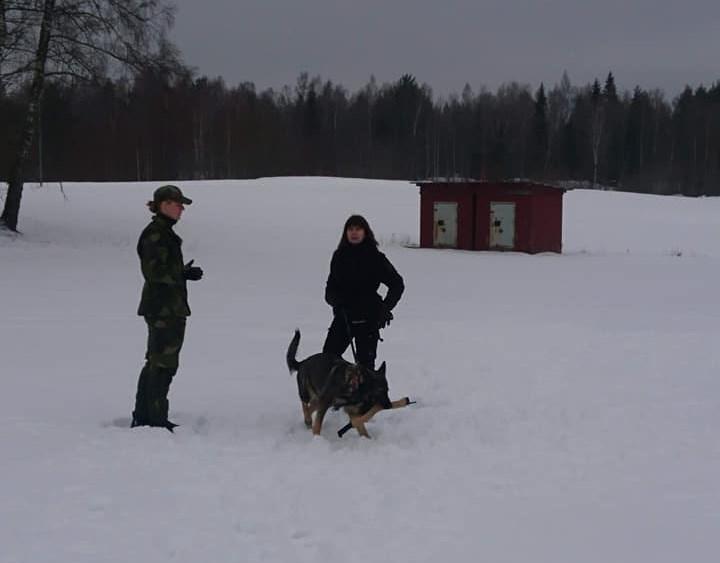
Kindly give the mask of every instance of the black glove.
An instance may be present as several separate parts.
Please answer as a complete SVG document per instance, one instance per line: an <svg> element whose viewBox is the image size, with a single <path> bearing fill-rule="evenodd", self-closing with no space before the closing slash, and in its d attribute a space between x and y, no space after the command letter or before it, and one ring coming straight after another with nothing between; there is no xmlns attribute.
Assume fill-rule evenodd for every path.
<svg viewBox="0 0 720 563"><path fill-rule="evenodd" d="M379 314L378 325L380 329L382 329L390 325L390 323L394 318L393 314L387 307L383 302L380 308Z"/></svg>
<svg viewBox="0 0 720 563"><path fill-rule="evenodd" d="M203 276L203 272L202 268L193 265L194 259L188 262L184 267L183 273L185 280L196 281L201 280Z"/></svg>

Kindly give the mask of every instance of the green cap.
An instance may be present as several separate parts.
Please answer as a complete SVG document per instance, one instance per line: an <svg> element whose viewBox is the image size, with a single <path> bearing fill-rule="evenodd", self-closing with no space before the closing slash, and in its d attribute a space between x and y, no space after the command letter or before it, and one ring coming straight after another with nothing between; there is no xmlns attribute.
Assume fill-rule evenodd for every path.
<svg viewBox="0 0 720 563"><path fill-rule="evenodd" d="M164 201L176 201L188 205L192 203L192 200L184 196L180 188L174 185L165 185L156 189L153 196L154 203L160 203Z"/></svg>

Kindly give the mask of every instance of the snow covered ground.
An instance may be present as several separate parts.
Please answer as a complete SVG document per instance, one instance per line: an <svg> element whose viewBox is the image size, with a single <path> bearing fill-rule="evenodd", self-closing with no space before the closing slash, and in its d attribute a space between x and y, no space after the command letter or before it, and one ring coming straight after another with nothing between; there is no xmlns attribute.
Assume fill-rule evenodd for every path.
<svg viewBox="0 0 720 563"><path fill-rule="evenodd" d="M180 369L171 389L171 417L182 425L174 435L160 429L127 429L144 348L145 326L135 314L141 283L134 245L149 216L143 205L158 184L65 184L66 200L56 184L25 189L20 239L0 238L0 563L254 562L395 562L642 563L715 562L720 552L720 310L720 201L578 191L565 195L564 255L525 255L410 249L404 244L418 242L418 188L403 182L291 178L236 182L187 182L180 185L195 202L176 229L185 240L184 253L205 269L205 280L191 285L191 317ZM374 440L334 434L346 421L340 413L329 413L322 438L313 438L303 425L295 384L283 362L294 327L302 329L300 358L320 350L331 315L322 295L330 257L350 212L365 213L408 287L378 353L387 362L392 398L410 395L420 404L377 416L368 428Z"/></svg>

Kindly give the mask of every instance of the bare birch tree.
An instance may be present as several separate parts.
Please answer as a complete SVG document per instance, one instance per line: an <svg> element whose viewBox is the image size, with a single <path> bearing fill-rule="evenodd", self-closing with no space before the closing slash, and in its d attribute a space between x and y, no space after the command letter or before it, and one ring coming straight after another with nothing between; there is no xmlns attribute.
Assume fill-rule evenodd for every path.
<svg viewBox="0 0 720 563"><path fill-rule="evenodd" d="M0 0L0 86L11 88L30 83L21 129L13 147L12 163L7 174L8 191L0 221L0 226L16 232L24 181L24 171L38 124L38 114L46 79L91 80L128 69L136 70L156 66L177 66L177 53L167 39L167 33L173 21L174 7L166 0Z"/></svg>

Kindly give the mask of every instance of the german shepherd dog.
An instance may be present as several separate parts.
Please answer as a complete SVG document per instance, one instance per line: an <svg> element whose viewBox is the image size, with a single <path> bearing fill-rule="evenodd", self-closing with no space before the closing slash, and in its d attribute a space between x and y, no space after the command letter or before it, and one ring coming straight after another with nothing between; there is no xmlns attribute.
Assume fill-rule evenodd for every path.
<svg viewBox="0 0 720 563"><path fill-rule="evenodd" d="M343 408L350 418L350 422L362 436L370 438L364 424L375 414L384 408L393 408L394 404L389 401L385 361L377 371L345 361L342 357L327 353L317 353L299 362L296 359L301 333L297 329L288 348L286 358L290 373L297 372L297 384L305 424L316 435L320 434L324 417L329 408L337 409Z"/></svg>

